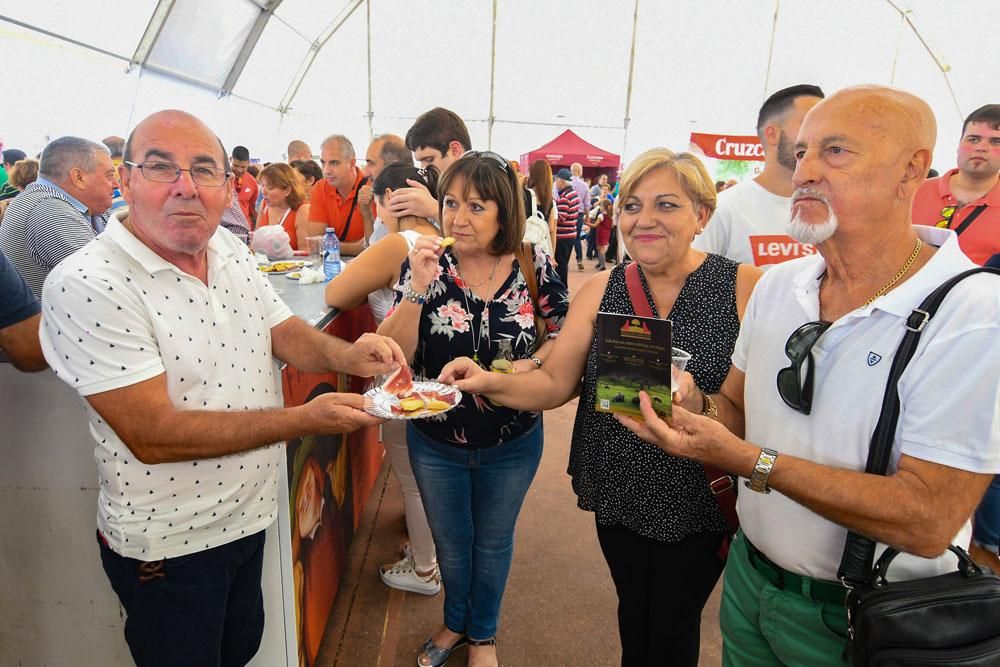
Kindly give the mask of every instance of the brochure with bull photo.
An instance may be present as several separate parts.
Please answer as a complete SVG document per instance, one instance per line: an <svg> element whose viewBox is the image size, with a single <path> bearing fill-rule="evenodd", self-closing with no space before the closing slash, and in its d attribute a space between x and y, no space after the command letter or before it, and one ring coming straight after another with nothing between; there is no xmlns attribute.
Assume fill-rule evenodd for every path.
<svg viewBox="0 0 1000 667"><path fill-rule="evenodd" d="M639 391L646 391L652 399L655 412L664 419L671 415L671 322L667 320L599 312L596 319L597 349L597 374L596 411L618 413L642 419L639 403Z"/></svg>

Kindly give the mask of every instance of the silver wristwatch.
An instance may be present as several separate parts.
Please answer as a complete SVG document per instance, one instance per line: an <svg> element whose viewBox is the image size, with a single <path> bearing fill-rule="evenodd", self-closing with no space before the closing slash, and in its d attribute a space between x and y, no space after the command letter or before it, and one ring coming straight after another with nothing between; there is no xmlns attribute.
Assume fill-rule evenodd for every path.
<svg viewBox="0 0 1000 667"><path fill-rule="evenodd" d="M751 490L759 493L768 494L772 490L767 486L768 479L779 452L772 449L762 448L752 474L749 480L745 481L745 486Z"/></svg>

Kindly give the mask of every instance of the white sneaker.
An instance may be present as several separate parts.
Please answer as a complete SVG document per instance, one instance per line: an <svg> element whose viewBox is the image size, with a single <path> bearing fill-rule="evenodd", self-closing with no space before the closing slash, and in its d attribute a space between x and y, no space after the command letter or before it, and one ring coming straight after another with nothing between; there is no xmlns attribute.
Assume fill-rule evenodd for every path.
<svg viewBox="0 0 1000 667"><path fill-rule="evenodd" d="M435 571L425 577L418 574L411 559L403 558L395 563L384 565L380 568L380 577L387 586L397 589L425 595L435 595L439 592L441 587L439 569L435 566Z"/></svg>

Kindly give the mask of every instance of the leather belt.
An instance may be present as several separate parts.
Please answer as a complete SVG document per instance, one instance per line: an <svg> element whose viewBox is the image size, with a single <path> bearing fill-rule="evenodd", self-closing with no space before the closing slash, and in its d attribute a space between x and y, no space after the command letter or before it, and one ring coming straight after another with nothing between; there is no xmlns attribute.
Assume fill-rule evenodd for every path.
<svg viewBox="0 0 1000 667"><path fill-rule="evenodd" d="M808 599L844 605L848 589L837 582L815 579L788 571L773 563L743 535L747 547L749 562L761 575L777 588L794 592Z"/></svg>

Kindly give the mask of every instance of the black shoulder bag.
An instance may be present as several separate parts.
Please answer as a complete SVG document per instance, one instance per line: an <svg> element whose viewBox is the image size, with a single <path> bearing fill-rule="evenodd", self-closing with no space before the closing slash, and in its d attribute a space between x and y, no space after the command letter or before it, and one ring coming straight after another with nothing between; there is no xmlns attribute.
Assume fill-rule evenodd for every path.
<svg viewBox="0 0 1000 667"><path fill-rule="evenodd" d="M341 240L345 239L352 223L353 214L356 208L359 191L368 181L369 179L366 175L357 185L352 196L351 205L345 224Z"/></svg>
<svg viewBox="0 0 1000 667"><path fill-rule="evenodd" d="M960 665L964 667L1000 665L1000 578L974 563L964 549L953 545L948 548L959 557L959 566L956 572L916 580L887 583L886 571L898 552L889 546L872 569L876 545L873 541L852 531L848 535L838 575L849 591L846 600L849 630L848 651L855 666L906 667L925 665ZM934 290L907 319L905 334L892 364L879 419L872 437L866 469L866 473L886 475L900 410L897 381L915 352L922 330L937 311L945 295L960 281L973 274L987 271L1000 276L1000 270L979 267L956 275Z"/></svg>

